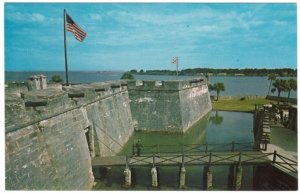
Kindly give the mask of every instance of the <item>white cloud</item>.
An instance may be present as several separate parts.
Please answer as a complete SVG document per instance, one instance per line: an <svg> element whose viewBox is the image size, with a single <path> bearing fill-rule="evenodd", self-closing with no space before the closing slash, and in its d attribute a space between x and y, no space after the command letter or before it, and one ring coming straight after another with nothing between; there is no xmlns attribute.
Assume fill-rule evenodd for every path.
<svg viewBox="0 0 300 193"><path fill-rule="evenodd" d="M139 22L147 24L160 25L169 25L181 23L188 23L192 21L211 18L210 19L217 17L215 16L217 16L214 11L213 11L209 9L198 9L200 10L195 10L190 12L169 14L160 12L138 11L134 12L120 11L112 11L108 13L108 16L112 17L117 20L121 22L128 23L134 23Z"/></svg>
<svg viewBox="0 0 300 193"><path fill-rule="evenodd" d="M92 13L88 14L89 18L93 20L102 20L102 16L99 14L95 13Z"/></svg>
<svg viewBox="0 0 300 193"><path fill-rule="evenodd" d="M39 13L26 13L16 12L14 13L9 13L7 17L7 19L11 21L28 22L43 22L45 20L45 16Z"/></svg>
<svg viewBox="0 0 300 193"><path fill-rule="evenodd" d="M272 24L273 24L277 26L284 26L288 24L286 21L274 20L273 19Z"/></svg>
<svg viewBox="0 0 300 193"><path fill-rule="evenodd" d="M32 16L28 17L34 22L42 22L46 19L45 18L42 14L36 13L34 13L30 15Z"/></svg>

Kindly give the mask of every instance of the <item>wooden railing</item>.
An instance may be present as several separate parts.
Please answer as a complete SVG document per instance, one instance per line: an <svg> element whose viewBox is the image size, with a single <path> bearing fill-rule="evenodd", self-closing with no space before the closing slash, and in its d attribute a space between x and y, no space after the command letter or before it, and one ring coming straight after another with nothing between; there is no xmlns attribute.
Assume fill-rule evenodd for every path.
<svg viewBox="0 0 300 193"><path fill-rule="evenodd" d="M279 154L275 151L274 151L273 155L273 159L272 163L276 166L276 165L294 174L297 174L298 169L297 168L297 161L291 159L286 157Z"/></svg>
<svg viewBox="0 0 300 193"><path fill-rule="evenodd" d="M287 172L297 175L298 172L297 167L297 162L279 154L275 151L272 153L263 153L259 151L238 151L234 152L215 152L181 153L164 153L166 154L159 153L149 154L145 154L138 156L134 155L126 156L126 162L125 160L127 166L150 165L154 166L161 165L176 165L180 166L187 165L209 165L207 166L216 165L230 165L234 164L239 165L251 165L268 164L272 164L280 167Z"/></svg>
<svg viewBox="0 0 300 193"><path fill-rule="evenodd" d="M228 165L235 164L244 165L267 164L274 162L267 157L275 153L264 153L258 152L252 151L254 152L211 152L207 153L185 154L155 154L151 155L131 156L127 156L126 161L128 166L141 165L154 165L152 166L161 165L219 165Z"/></svg>
<svg viewBox="0 0 300 193"><path fill-rule="evenodd" d="M242 142L244 143L236 142L232 142L230 143L220 143L210 144L206 143L202 144L186 144L178 145L180 144L170 145L155 145L145 146L139 147L140 149L140 155L151 154L173 153L188 153L209 152L226 152L247 151L255 151L260 150L260 144L256 142ZM137 148L139 148L133 144L132 149L132 155L137 155L138 151L137 152Z"/></svg>

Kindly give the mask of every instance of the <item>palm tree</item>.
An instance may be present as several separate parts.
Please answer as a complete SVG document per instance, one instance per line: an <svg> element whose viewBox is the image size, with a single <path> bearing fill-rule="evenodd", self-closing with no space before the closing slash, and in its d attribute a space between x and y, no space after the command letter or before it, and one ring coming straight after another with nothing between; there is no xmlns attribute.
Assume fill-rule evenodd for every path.
<svg viewBox="0 0 300 193"><path fill-rule="evenodd" d="M271 91L272 93L276 91L276 89L278 93L277 100L279 106L279 101L280 95L282 91L284 92L288 90L288 84L287 80L281 79L276 79L274 83L273 82L273 87Z"/></svg>
<svg viewBox="0 0 300 193"><path fill-rule="evenodd" d="M217 93L217 102L219 97L220 91L225 91L225 87L224 83L218 82L219 83L215 83L213 86L213 91L214 89Z"/></svg>
<svg viewBox="0 0 300 193"><path fill-rule="evenodd" d="M268 75L268 80L270 80L270 82L267 96L269 96L270 89L272 84L272 81L276 80L276 75L273 73L272 73Z"/></svg>
<svg viewBox="0 0 300 193"><path fill-rule="evenodd" d="M290 94L291 90L296 91L297 89L297 81L294 79L290 79L287 81L288 85L288 89L287 87L288 95L288 100L290 98Z"/></svg>

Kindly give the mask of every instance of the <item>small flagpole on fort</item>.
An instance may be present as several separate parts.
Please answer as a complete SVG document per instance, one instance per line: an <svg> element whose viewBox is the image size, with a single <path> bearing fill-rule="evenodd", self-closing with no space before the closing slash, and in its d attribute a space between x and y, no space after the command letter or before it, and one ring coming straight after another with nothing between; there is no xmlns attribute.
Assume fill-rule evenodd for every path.
<svg viewBox="0 0 300 193"><path fill-rule="evenodd" d="M171 63L174 64L176 64L176 73L178 77L178 70L179 60L178 56L177 56L173 58Z"/></svg>
<svg viewBox="0 0 300 193"><path fill-rule="evenodd" d="M178 77L178 68L179 62L178 55L176 59L177 59L176 67L176 71Z"/></svg>
<svg viewBox="0 0 300 193"><path fill-rule="evenodd" d="M65 62L66 78L66 85L69 86L68 70L67 55L67 50L66 43L67 45L66 38L66 11L64 8L64 48Z"/></svg>

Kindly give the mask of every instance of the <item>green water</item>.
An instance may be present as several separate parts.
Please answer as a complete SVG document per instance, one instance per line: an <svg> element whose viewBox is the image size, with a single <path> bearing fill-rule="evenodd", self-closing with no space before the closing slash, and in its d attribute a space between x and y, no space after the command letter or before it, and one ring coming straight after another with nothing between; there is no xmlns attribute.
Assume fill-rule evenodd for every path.
<svg viewBox="0 0 300 193"><path fill-rule="evenodd" d="M132 145L138 140L140 140L144 146L157 145L171 145L194 144L202 144L207 143L211 144L220 143L243 142L253 142L252 123L253 125L253 115L248 113L229 112L221 111L211 111L184 134L175 133L143 132L135 132L124 147L120 154L121 155L130 155L132 152ZM94 186L94 190L123 190L122 185L124 181L123 170L124 172L124 167L112 167L106 175L102 175L101 179L96 180L97 184ZM160 178L160 185L159 189L164 190L178 190L179 172L179 167L175 166L161 166L159 168ZM203 166L185 166L186 170L186 182L187 190L203 190ZM229 190L228 181L230 166L212 166L213 176L213 184L214 190ZM136 167L136 181L135 186L130 189L135 190L151 190L151 175L150 173L151 167ZM243 173L242 190L253 190L253 166L243 166ZM162 147L161 151L164 151Z"/></svg>

